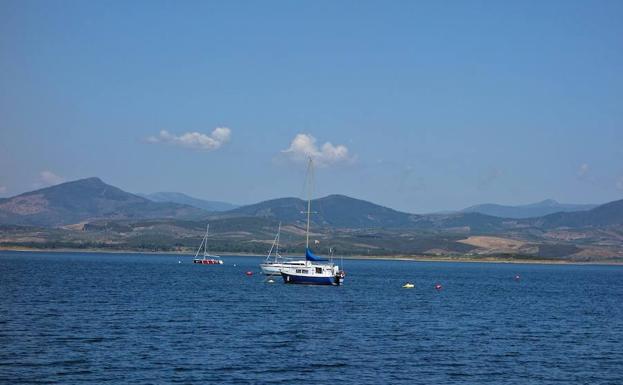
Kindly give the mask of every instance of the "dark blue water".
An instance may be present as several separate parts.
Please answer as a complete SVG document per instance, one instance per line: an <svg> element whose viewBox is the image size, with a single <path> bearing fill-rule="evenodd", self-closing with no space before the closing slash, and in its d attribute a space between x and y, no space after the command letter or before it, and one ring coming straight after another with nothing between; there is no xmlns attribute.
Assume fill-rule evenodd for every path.
<svg viewBox="0 0 623 385"><path fill-rule="evenodd" d="M257 271L260 258L227 257L223 266L194 266L188 257L157 255L125 255L0 252L0 383L93 383L146 384L169 383L199 384L312 383L403 384L623 384L623 266L576 266L434 263L387 261L346 261L347 278L344 287L312 287L265 283ZM407 279L416 282L416 289L401 289ZM252 278L243 275L248 269L257 272ZM436 282L443 284L441 292L433 289Z"/></svg>

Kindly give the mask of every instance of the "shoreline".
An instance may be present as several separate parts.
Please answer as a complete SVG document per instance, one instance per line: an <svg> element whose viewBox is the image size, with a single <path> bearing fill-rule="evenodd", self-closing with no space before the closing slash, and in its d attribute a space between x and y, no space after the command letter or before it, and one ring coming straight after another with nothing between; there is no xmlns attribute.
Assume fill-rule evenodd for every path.
<svg viewBox="0 0 623 385"><path fill-rule="evenodd" d="M483 256L483 258L442 256L436 257L425 255L405 255L383 256L372 255L370 256L344 256L334 257L334 259L361 260L375 260L425 262L447 262L470 263L502 263L506 264L567 265L614 265L618 266L623 265L623 261L577 261L561 260L539 259L509 259ZM194 256L194 253L169 251L138 251L134 250L80 249L67 248L51 249L44 249L21 247L0 247L0 251L47 253L76 253L109 254L140 254ZM219 256L236 257L250 257L265 258L265 255L243 252L219 252ZM291 255L286 255L286 257L296 257Z"/></svg>

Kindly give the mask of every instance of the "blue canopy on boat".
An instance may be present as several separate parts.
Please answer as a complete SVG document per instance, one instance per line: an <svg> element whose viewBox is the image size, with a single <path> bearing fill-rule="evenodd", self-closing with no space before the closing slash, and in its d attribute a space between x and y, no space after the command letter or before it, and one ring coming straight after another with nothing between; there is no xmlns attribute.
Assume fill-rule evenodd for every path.
<svg viewBox="0 0 623 385"><path fill-rule="evenodd" d="M307 248L306 251L306 260L311 261L328 261L327 259L317 256L312 252L310 248Z"/></svg>

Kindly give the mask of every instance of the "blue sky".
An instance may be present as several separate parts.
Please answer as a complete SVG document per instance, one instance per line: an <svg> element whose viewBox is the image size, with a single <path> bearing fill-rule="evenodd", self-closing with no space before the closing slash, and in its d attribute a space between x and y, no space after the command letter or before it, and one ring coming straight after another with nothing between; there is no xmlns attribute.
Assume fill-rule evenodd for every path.
<svg viewBox="0 0 623 385"><path fill-rule="evenodd" d="M302 155L309 152L318 159L316 195L342 193L414 213L456 209L483 202L518 204L553 198L563 202L596 203L623 198L623 1L454 2L378 1L189 2L1 1L0 6L0 196L9 196L60 181L93 176L131 192L179 191L202 198L247 203L284 196L302 196L304 171Z"/></svg>

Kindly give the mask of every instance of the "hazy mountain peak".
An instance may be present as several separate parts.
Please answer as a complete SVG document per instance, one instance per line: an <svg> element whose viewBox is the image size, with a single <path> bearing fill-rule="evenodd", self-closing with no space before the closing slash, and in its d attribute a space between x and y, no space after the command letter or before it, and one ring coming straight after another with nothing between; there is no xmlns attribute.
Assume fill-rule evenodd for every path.
<svg viewBox="0 0 623 385"><path fill-rule="evenodd" d="M178 192L155 192L157 193L143 194L137 194L140 196L155 202L168 202L188 205L209 211L217 212L231 210L240 206L226 202L206 200L190 196L186 194Z"/></svg>
<svg viewBox="0 0 623 385"><path fill-rule="evenodd" d="M542 201L537 203L537 205L559 205L559 202L555 200L550 198L551 199L546 199Z"/></svg>
<svg viewBox="0 0 623 385"><path fill-rule="evenodd" d="M560 203L553 199L546 199L539 202L530 204L513 206L509 205L490 204L484 204L472 206L461 211L466 213L475 212L492 216L518 219L536 217L552 214L558 212L569 212L589 210L597 206L593 204L566 204Z"/></svg>
<svg viewBox="0 0 623 385"><path fill-rule="evenodd" d="M409 226L412 222L413 215L395 210L366 201L338 194L332 194L312 201L312 209L314 213L311 219L316 224L347 228L365 228L384 227L399 228ZM303 221L305 217L306 202L298 198L279 198L245 206L224 213L233 216L255 216L271 218L275 218L285 222L292 222Z"/></svg>
<svg viewBox="0 0 623 385"><path fill-rule="evenodd" d="M205 215L203 211L189 206L170 203L154 203L145 198L124 191L116 187L106 184L98 177L92 177L67 182L18 195L0 202L0 223L25 224L51 226L70 224L98 218L112 218L116 219L131 218L173 218Z"/></svg>

